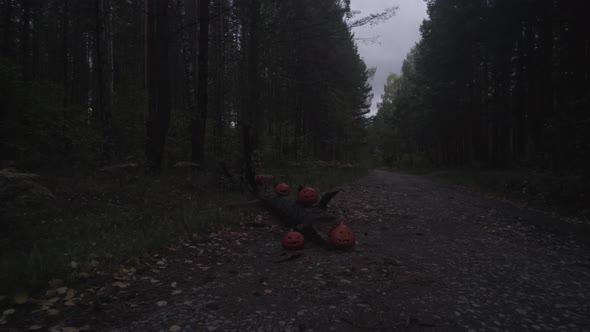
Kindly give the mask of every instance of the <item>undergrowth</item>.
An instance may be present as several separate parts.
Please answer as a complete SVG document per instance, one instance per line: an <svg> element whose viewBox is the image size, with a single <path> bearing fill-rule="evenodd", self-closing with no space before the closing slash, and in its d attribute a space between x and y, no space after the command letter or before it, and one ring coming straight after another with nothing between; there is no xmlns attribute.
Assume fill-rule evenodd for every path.
<svg viewBox="0 0 590 332"><path fill-rule="evenodd" d="M80 281L97 273L117 270L119 266L130 259L155 252L181 238L192 239L208 233L246 221L259 212L240 208L223 208L227 204L246 200L241 193L224 191L217 187L215 179L208 177L190 180L187 174L169 174L158 177L141 176L124 179L85 177L44 176L44 182L53 192L57 198L45 206L29 207L25 208L13 206L0 212L0 225L3 231L0 237L0 295L31 294L44 288L49 280L57 278L72 282ZM299 184L308 184L325 191L365 174L367 170L351 169L276 169L271 171L275 176L275 182L286 182L295 187Z"/></svg>
<svg viewBox="0 0 590 332"><path fill-rule="evenodd" d="M544 173L509 171L482 171L460 170L430 172L432 178L456 184L482 192L525 203L530 206L548 209L567 216L590 218L590 209L588 203L590 199L590 193L588 189L590 185L590 177L581 175L560 176Z"/></svg>

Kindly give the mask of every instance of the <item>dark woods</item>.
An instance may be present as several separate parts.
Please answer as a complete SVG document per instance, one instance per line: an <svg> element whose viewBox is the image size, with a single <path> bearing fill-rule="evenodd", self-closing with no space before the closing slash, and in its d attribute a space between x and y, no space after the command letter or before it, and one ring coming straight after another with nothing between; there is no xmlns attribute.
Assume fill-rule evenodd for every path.
<svg viewBox="0 0 590 332"><path fill-rule="evenodd" d="M391 75L376 117L366 118L370 99L369 71L357 53L350 27L371 23L379 14L356 19L347 1L195 0L72 1L0 0L0 143L2 158L29 167L92 169L97 166L130 161L139 162L156 172L178 161L190 160L205 166L223 160L245 160L248 164L248 151L258 150L265 160L282 161L312 159L355 161L368 159L367 148L371 145L376 161L390 166L520 168L564 172L588 169L590 161L590 133L589 22L584 15L589 9L585 1L518 0L452 1L428 1L429 18L421 25L422 39L409 54L399 76Z"/></svg>
<svg viewBox="0 0 590 332"><path fill-rule="evenodd" d="M362 157L367 121L364 117L370 102L369 71L359 56L350 29L352 17L347 1L195 0L95 0L91 1L55 0L0 0L0 87L2 160L10 160L27 167L92 169L97 166L129 161L139 162L156 172L178 161L191 160L202 165L221 160L238 160L243 158L244 149L258 150L264 158L280 161L318 158L354 161Z"/></svg>
<svg viewBox="0 0 590 332"><path fill-rule="evenodd" d="M388 165L403 164L417 166L453 167L468 165L489 168L523 168L558 172L589 170L590 163L590 22L587 18L590 5L585 1L522 0L446 1L432 1L428 2L429 19L423 22L421 29L423 38L410 53L404 63L401 77L390 76L379 112L374 121L373 140L379 147L378 153Z"/></svg>

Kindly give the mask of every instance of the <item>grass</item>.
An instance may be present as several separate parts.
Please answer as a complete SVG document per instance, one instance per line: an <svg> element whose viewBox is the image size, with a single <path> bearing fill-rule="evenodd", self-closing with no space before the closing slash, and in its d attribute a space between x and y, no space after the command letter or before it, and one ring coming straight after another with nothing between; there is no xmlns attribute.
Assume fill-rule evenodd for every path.
<svg viewBox="0 0 590 332"><path fill-rule="evenodd" d="M338 169L316 168L307 169L295 168L289 169L280 169L272 170L271 173L275 175L275 180L278 182L285 182L293 187L294 191L298 185L309 185L323 192L328 191L338 186L352 181L367 174L369 170L362 168L342 168Z"/></svg>
<svg viewBox="0 0 590 332"><path fill-rule="evenodd" d="M590 195L588 189L590 185L590 179L586 176L575 175L565 176L557 176L546 173L515 171L485 171L463 170L434 171L428 175L432 178L456 184L482 192L509 199L523 202L528 205L551 210L567 216L580 217L586 218L590 217L590 212L588 204Z"/></svg>
<svg viewBox="0 0 590 332"><path fill-rule="evenodd" d="M129 257L137 256L154 251L178 237L188 237L206 232L223 225L230 225L240 221L236 211L219 211L215 207L228 200L236 199L235 195L219 192L205 192L189 184L184 177L168 175L160 178L140 178L136 183L120 185L117 180L89 178L64 178L52 179L52 189L58 199L46 206L22 209L14 208L6 212L2 245L0 285L1 292L22 289L27 290L42 287L46 281L52 278L74 279L83 272L91 274L97 270L110 270Z"/></svg>
<svg viewBox="0 0 590 332"><path fill-rule="evenodd" d="M167 174L160 177L138 177L132 182L109 178L46 176L43 184L52 190L57 199L44 206L21 208L13 206L0 212L3 231L0 237L0 296L24 292L31 294L43 289L49 280L56 278L72 283L78 282L82 276L92 275L99 271L107 272L116 270L127 260L155 252L181 238L191 238L247 220L259 212L242 209L221 209L224 204L246 200L240 193L218 190L215 181L204 177L189 182L186 175ZM275 180L292 184L308 184L325 191L365 174L366 170L350 169L276 169L268 172L275 175Z"/></svg>

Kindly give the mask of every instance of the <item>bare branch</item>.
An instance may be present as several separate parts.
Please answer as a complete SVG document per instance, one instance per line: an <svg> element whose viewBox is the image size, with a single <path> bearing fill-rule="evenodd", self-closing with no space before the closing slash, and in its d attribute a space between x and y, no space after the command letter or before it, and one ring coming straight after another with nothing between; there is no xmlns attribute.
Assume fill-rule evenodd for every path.
<svg viewBox="0 0 590 332"><path fill-rule="evenodd" d="M398 9L397 5L392 7L390 7L379 13L373 13L355 20L349 23L348 26L350 29L359 27L367 25L373 26L383 22L393 17ZM356 15L360 12L355 12Z"/></svg>

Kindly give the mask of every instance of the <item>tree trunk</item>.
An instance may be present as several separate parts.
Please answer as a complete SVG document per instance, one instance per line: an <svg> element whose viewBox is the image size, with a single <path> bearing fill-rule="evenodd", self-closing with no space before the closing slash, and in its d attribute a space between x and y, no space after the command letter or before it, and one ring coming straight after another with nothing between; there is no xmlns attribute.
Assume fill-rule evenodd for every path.
<svg viewBox="0 0 590 332"><path fill-rule="evenodd" d="M193 54L190 43L191 34L186 26L186 9L184 0L177 0L176 3L180 14L181 34L182 38L181 45L181 52L183 56L185 77L185 95L187 106L187 113L194 117L198 112L197 101L196 94L197 94L195 82L196 73L193 63ZM191 135L195 135L193 132L194 128L191 122Z"/></svg>
<svg viewBox="0 0 590 332"><path fill-rule="evenodd" d="M112 9L110 0L96 0L96 13L97 17L96 34L97 46L96 44L97 78L98 83L97 94L97 104L99 108L101 130L103 135L102 160L103 164L109 164L112 160L113 149L112 126L112 116L114 88L113 83L113 52L112 29Z"/></svg>
<svg viewBox="0 0 590 332"><path fill-rule="evenodd" d="M67 124L69 119L68 114L70 85L69 74L69 31L70 22L69 15L70 0L65 0L63 10L63 38L62 61L63 88L62 111L62 151L63 157L67 157L70 152L72 143L69 137ZM27 24L27 37L28 35L28 22ZM24 68L25 72L28 69Z"/></svg>
<svg viewBox="0 0 590 332"><path fill-rule="evenodd" d="M243 147L246 178L256 192L258 187L254 184L254 167L252 157L252 152L257 148L258 142L258 138L255 120L259 102L259 92L258 79L259 71L258 67L259 55L258 45L259 41L259 34L258 30L259 22L259 0L251 0L249 9L250 13L248 52L247 56L248 68L247 72L248 74L247 82L248 100L247 108L242 121Z"/></svg>
<svg viewBox="0 0 590 332"><path fill-rule="evenodd" d="M13 11L12 0L5 0L4 17L4 32L3 41L2 56L8 59L13 60L14 43L12 17L13 19Z"/></svg>
<svg viewBox="0 0 590 332"><path fill-rule="evenodd" d="M22 75L23 81L29 82L31 78L30 48L31 50L30 39L31 3L31 0L23 0L22 4L23 10L22 26L21 37L21 53ZM67 2L64 2L64 8L68 7L67 6ZM65 30L65 19L64 21L64 32Z"/></svg>
<svg viewBox="0 0 590 332"><path fill-rule="evenodd" d="M208 88L208 62L209 40L209 8L210 0L201 0L199 4L199 37L198 66L197 105L196 112L192 114L191 128L192 146L192 154L191 158L193 162L203 165L204 159L205 135L207 115L208 95L207 86Z"/></svg>
<svg viewBox="0 0 590 332"><path fill-rule="evenodd" d="M314 226L320 223L332 223L336 221L336 217L326 212L327 206L332 198L338 194L338 191L327 192L316 205L311 207L303 207L290 197L259 198L263 207L278 218L288 227L297 230L303 234L306 240L324 246L329 247L327 242L318 233Z"/></svg>
<svg viewBox="0 0 590 332"><path fill-rule="evenodd" d="M148 172L160 173L162 169L162 160L170 118L171 99L168 52L169 25L168 18L168 0L146 0L145 14L146 18L146 55L148 98L148 110L146 120L146 155Z"/></svg>
<svg viewBox="0 0 590 332"><path fill-rule="evenodd" d="M215 86L215 128L214 132L215 142L215 153L218 158L222 158L224 155L224 132L225 98L225 86L224 84L226 63L225 52L225 16L223 12L224 8L224 0L217 0L217 19L215 26Z"/></svg>

